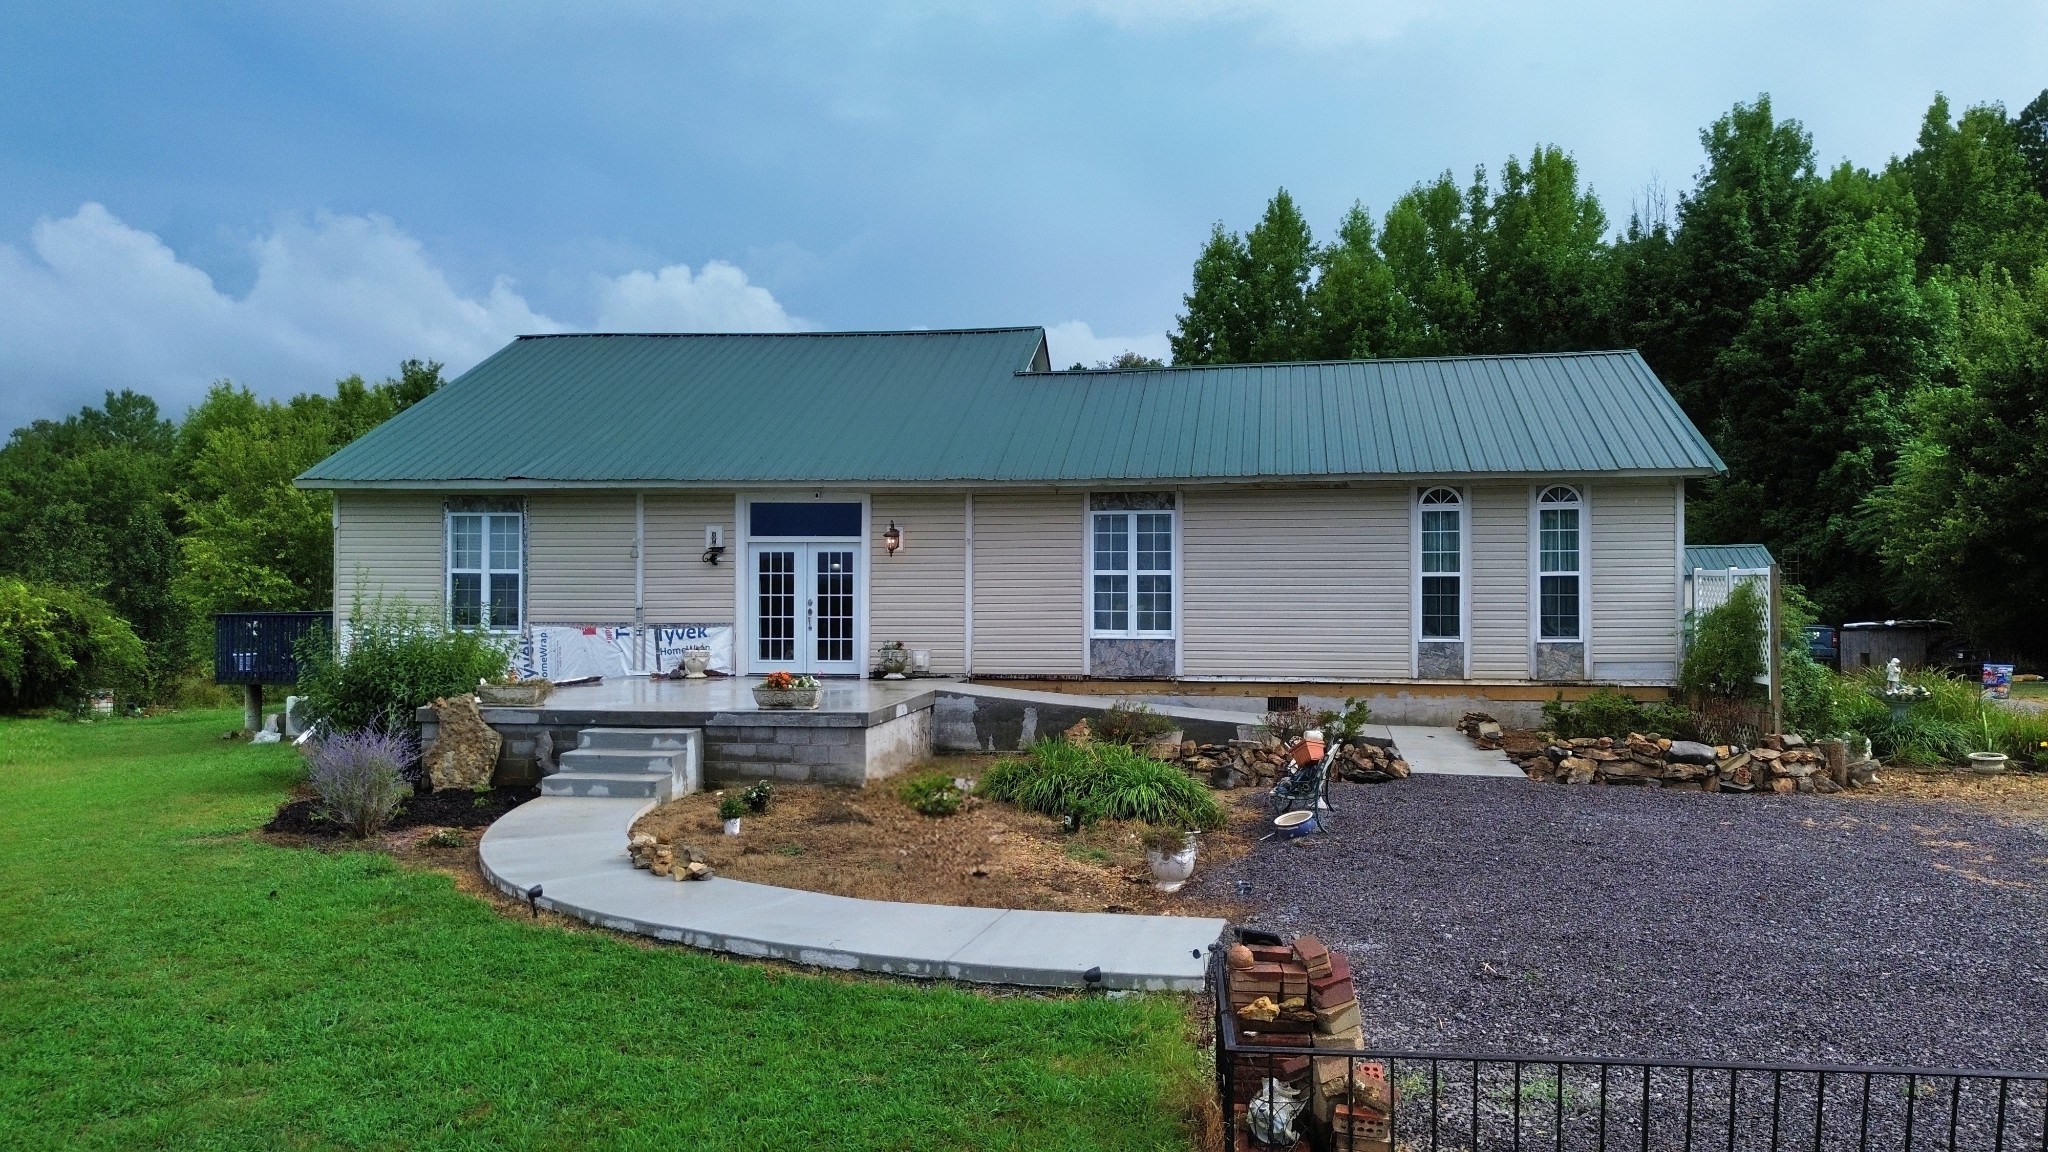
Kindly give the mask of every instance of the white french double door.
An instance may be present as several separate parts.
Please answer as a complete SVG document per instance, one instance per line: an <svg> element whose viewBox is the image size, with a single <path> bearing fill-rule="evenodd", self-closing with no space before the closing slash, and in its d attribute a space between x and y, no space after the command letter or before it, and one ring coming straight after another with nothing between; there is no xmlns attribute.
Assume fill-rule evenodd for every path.
<svg viewBox="0 0 2048 1152"><path fill-rule="evenodd" d="M858 620L861 598L857 587L859 543L803 543L781 541L749 545L750 614L753 626L751 671L757 674L775 671L818 674L860 674L861 668Z"/></svg>

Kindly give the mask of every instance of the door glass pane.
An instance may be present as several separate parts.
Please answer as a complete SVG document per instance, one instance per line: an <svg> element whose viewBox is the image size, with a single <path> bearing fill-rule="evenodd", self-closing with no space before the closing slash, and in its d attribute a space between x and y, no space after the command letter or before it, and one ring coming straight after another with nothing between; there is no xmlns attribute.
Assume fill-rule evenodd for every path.
<svg viewBox="0 0 2048 1152"><path fill-rule="evenodd" d="M850 551L820 550L815 553L816 623L816 658L821 664L854 661L854 554Z"/></svg>
<svg viewBox="0 0 2048 1152"><path fill-rule="evenodd" d="M792 662L796 655L796 553L792 551L763 551L757 554L757 620L758 658L765 661Z"/></svg>
<svg viewBox="0 0 2048 1152"><path fill-rule="evenodd" d="M493 572L489 577L490 597L488 625L494 629L518 629L520 625L519 586L521 577L516 573Z"/></svg>
<svg viewBox="0 0 2048 1152"><path fill-rule="evenodd" d="M450 586L450 623L456 627L478 627L482 622L482 576L476 572L462 573L451 573Z"/></svg>

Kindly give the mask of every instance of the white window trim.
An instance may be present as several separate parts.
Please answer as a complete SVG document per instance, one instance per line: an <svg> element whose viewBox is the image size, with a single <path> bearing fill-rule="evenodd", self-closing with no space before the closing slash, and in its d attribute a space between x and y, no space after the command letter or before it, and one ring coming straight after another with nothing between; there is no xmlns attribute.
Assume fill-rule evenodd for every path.
<svg viewBox="0 0 2048 1152"><path fill-rule="evenodd" d="M1532 667L1537 643L1586 643L1589 639L1590 580L1590 505L1584 485L1566 481L1548 481L1531 487L1529 514L1529 552L1528 567L1530 615L1529 619ZM1541 517L1543 492L1556 487L1570 488L1578 498L1573 506L1579 511L1577 558L1578 594L1578 633L1569 637L1546 637L1542 635L1541 564Z"/></svg>
<svg viewBox="0 0 2048 1152"><path fill-rule="evenodd" d="M1410 493L1411 638L1411 677L1420 677L1419 647L1425 643L1455 643L1461 646L1461 675L1469 679L1471 668L1471 611L1472 501L1470 491L1450 484L1432 483L1416 486ZM1427 492L1444 489L1458 496L1459 526L1459 635L1455 637L1423 636L1422 631L1422 581L1424 576L1422 550L1422 501ZM1450 575L1446 573L1428 573L1432 576Z"/></svg>
<svg viewBox="0 0 2048 1152"><path fill-rule="evenodd" d="M1166 509L1095 510L1088 496L1083 497L1084 516L1083 528L1086 544L1083 557L1086 639L1178 639L1181 620L1184 587L1181 566L1181 510L1179 496L1176 492L1173 507ZM1126 571L1131 579L1127 589L1128 616L1132 627L1126 630L1105 630L1096 628L1094 586L1096 573L1094 518L1099 515L1164 514L1170 516L1171 593L1171 627L1165 631L1137 629L1136 522L1131 522L1128 549L1131 565Z"/></svg>
<svg viewBox="0 0 2048 1152"><path fill-rule="evenodd" d="M519 622L511 627L493 624L485 630L495 634L522 634L527 625L530 578L527 571L528 555L528 526L526 513L522 510L469 511L444 508L443 604L445 617L450 627L458 627L453 620L453 578L458 571L453 564L453 519L458 516L477 516L485 519L484 532L481 542L480 569L463 569L459 571L480 573L482 602L487 606L490 598L489 576L513 570L491 568L488 518L492 516L516 516L519 523L519 566L516 572L519 578Z"/></svg>

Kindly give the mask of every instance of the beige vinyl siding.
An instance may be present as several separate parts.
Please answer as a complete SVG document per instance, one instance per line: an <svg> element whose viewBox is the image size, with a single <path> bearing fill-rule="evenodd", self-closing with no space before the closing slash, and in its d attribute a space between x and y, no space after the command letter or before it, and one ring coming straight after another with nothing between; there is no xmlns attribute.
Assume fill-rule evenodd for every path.
<svg viewBox="0 0 2048 1152"><path fill-rule="evenodd" d="M1671 679L1680 657L1677 613L1678 567L1674 542L1678 530L1676 501L1671 480L1597 482L1587 485L1589 504L1593 672L1595 679Z"/></svg>
<svg viewBox="0 0 2048 1152"><path fill-rule="evenodd" d="M1082 576L1084 509L1081 494L976 494L974 501L974 671L978 676L1083 674Z"/></svg>
<svg viewBox="0 0 2048 1152"><path fill-rule="evenodd" d="M649 624L712 624L733 622L737 572L744 570L744 553L733 549L735 500L732 493L648 494L645 498L645 621ZM703 561L705 527L720 525L729 549L715 565Z"/></svg>
<svg viewBox="0 0 2048 1152"><path fill-rule="evenodd" d="M528 620L532 623L632 623L634 616L635 570L634 549L635 507L633 494L611 492L593 493L547 492L527 497Z"/></svg>
<svg viewBox="0 0 2048 1152"><path fill-rule="evenodd" d="M1182 671L1187 676L1226 677L1407 678L1411 671L1410 548L1409 488L1404 485L1377 485L1366 488L1322 490L1213 490L1182 493Z"/></svg>
<svg viewBox="0 0 2048 1152"><path fill-rule="evenodd" d="M869 636L871 649L896 639L911 649L930 649L933 672L953 674L964 672L965 596L965 494L876 493L869 498ZM891 557L881 537L893 520L903 533L903 547Z"/></svg>
<svg viewBox="0 0 2048 1152"><path fill-rule="evenodd" d="M1531 491L1527 485L1510 485L1474 485L1466 489L1470 510L1468 571L1470 582L1470 673L1475 680L1527 680L1530 671L1529 624L1530 563L1529 535Z"/></svg>
<svg viewBox="0 0 2048 1152"><path fill-rule="evenodd" d="M441 611L445 593L444 506L441 497L432 493L335 492L335 611L337 624L347 621L356 595L366 599L402 597L416 605Z"/></svg>

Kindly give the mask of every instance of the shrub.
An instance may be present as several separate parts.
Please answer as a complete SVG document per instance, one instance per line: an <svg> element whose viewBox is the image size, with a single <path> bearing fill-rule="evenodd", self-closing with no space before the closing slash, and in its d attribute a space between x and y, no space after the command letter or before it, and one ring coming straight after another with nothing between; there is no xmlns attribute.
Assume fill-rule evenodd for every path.
<svg viewBox="0 0 2048 1152"><path fill-rule="evenodd" d="M750 814L765 814L771 805L773 797L773 789L771 783L764 780L748 787L741 792L741 799Z"/></svg>
<svg viewBox="0 0 2048 1152"><path fill-rule="evenodd" d="M366 730L331 734L316 745L309 760L308 782L319 797L321 814L345 827L356 839L366 838L384 827L411 790L404 780L405 769L417 759L417 748L410 735Z"/></svg>
<svg viewBox="0 0 2048 1152"><path fill-rule="evenodd" d="M417 710L434 699L473 692L479 681L501 678L509 666L513 639L478 631L451 628L440 616L400 598L387 600L380 596L366 603L358 597L350 614L345 650L338 651L333 639L321 629L307 635L297 646L300 691L308 697L309 717L339 732L369 729L407 733L418 743Z"/></svg>
<svg viewBox="0 0 2048 1152"><path fill-rule="evenodd" d="M1692 710L1671 701L1639 701L1613 689L1597 689L1579 702L1566 702L1561 695L1543 706L1544 726L1564 739L1608 737L1619 739L1633 733L1655 733L1677 739L1697 739L1701 730L1701 720Z"/></svg>
<svg viewBox="0 0 2048 1152"><path fill-rule="evenodd" d="M939 817L953 814L959 810L964 795L948 773L934 771L916 774L902 781L897 788L897 795L906 805L926 816Z"/></svg>
<svg viewBox="0 0 2048 1152"><path fill-rule="evenodd" d="M1271 711L1265 714L1263 728L1272 736L1286 744L1301 737L1309 730L1316 727L1319 721L1317 714L1303 708Z"/></svg>
<svg viewBox="0 0 2048 1152"><path fill-rule="evenodd" d="M1323 729L1327 738L1340 742L1354 742L1371 722L1370 710L1366 702L1356 697L1346 697L1344 711L1325 710L1316 714L1316 726Z"/></svg>
<svg viewBox="0 0 2048 1152"><path fill-rule="evenodd" d="M730 792L723 795L720 799L717 810L720 820L733 820L743 818L747 813L748 809L745 801L740 794Z"/></svg>
<svg viewBox="0 0 2048 1152"><path fill-rule="evenodd" d="M1138 820L1153 824L1208 830L1224 826L1224 812L1208 789L1179 770L1116 744L1070 745L1049 739L1035 744L1024 758L1002 760L979 780L978 794L1083 825L1103 819Z"/></svg>
<svg viewBox="0 0 2048 1152"><path fill-rule="evenodd" d="M1129 704L1119 700L1091 723L1091 735L1101 741L1135 747L1143 746L1174 728L1171 720L1154 712L1143 703Z"/></svg>
<svg viewBox="0 0 2048 1152"><path fill-rule="evenodd" d="M1717 697L1734 700L1753 699L1762 690L1756 681L1767 673L1767 622L1765 601L1752 582L1737 583L1725 602L1694 617L1680 676L1680 688L1691 698Z"/></svg>
<svg viewBox="0 0 2048 1152"><path fill-rule="evenodd" d="M87 594L58 586L27 583L17 579L0 578L0 706L15 709L75 704L92 691L108 688L124 694L142 685L146 668L145 649L130 626L103 602Z"/></svg>

